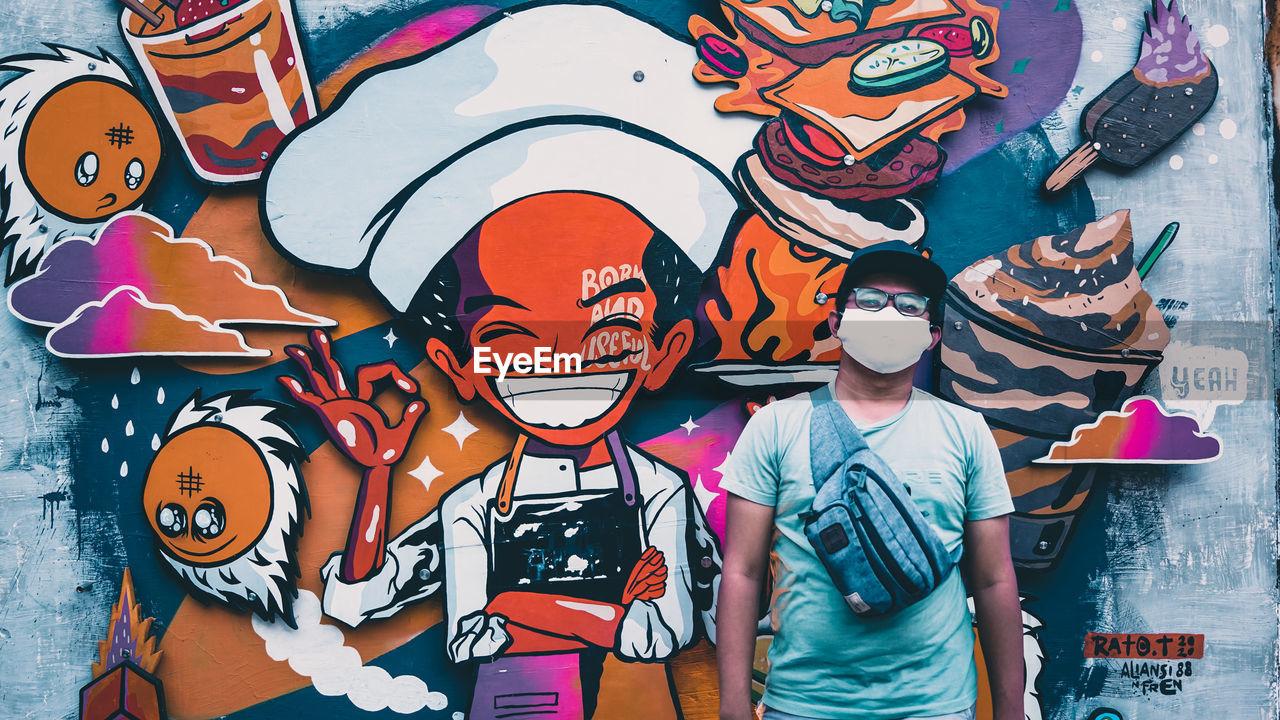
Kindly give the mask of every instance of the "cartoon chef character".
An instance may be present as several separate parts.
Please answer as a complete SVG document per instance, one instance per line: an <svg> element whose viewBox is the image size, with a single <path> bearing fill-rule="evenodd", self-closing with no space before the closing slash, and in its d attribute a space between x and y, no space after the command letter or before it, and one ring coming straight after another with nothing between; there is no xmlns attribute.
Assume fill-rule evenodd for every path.
<svg viewBox="0 0 1280 720"><path fill-rule="evenodd" d="M685 474L626 442L617 429L640 390L660 390L694 345L693 313L703 271L719 243L698 205L699 191L724 186L677 149L617 130L557 124L518 132L462 160L421 187L398 211L369 259L370 277L392 306L421 327L425 357L450 380L462 401L485 401L520 432L510 455L451 489L437 508L384 546L391 467L401 456L427 404L415 396L395 426L369 402L376 380L389 377L408 393L417 393L417 382L389 362L361 368L351 384L333 359L329 338L314 333L313 348L289 347L305 378L280 378L295 400L317 412L337 446L366 468L346 549L323 568L325 612L350 625L391 614L443 586L446 597L447 653L454 662L481 661L469 717L591 717L606 655L632 661L660 661L696 641L700 626L711 636L720 553ZM499 203L444 250L437 240L455 214L441 202L446 187L481 187L484 201ZM581 370L543 374L515 367L503 377L474 360L481 347L485 357L533 356L539 349L581 357ZM652 190L675 167L696 185L684 200ZM686 219L661 229L624 197L665 211L661 216ZM490 155L529 158L516 170L491 161ZM622 166L593 173L603 156L619 160ZM416 279L413 293L400 293L406 276Z"/></svg>
<svg viewBox="0 0 1280 720"><path fill-rule="evenodd" d="M425 518L386 542L389 474L427 408L412 377L387 364L360 368L351 384L342 376L324 336L289 351L306 368L302 378L282 379L292 396L316 410L340 449L366 468L346 548L325 567L324 609L349 625L388 615L444 586L447 652L456 661L480 661L469 717L590 717L604 657L659 662L714 628L713 607L720 557L685 474L631 446L617 430L639 392L661 389L692 347L694 296L741 205L729 177L758 128L758 121L715 112L714 90L691 81L687 71L689 44L616 7L552 4L496 15L453 44L361 79L314 124L287 139L266 173L262 210L269 239L286 257L314 269L365 275L393 312L421 326L423 353L466 401L487 403L519 432L509 456L457 484ZM542 375L515 370L502 379L476 371L472 354L483 346L487 356L536 352L539 347L582 356L581 370ZM368 402L379 378L390 378L412 397L395 425Z"/></svg>

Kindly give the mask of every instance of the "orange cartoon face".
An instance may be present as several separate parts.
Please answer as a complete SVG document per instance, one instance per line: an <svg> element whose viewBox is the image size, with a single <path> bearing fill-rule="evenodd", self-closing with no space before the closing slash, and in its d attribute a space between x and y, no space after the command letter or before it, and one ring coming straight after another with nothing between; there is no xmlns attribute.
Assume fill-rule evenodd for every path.
<svg viewBox="0 0 1280 720"><path fill-rule="evenodd" d="M497 211L455 253L462 279L457 316L471 353L464 366L439 338L427 341L427 356L452 378L464 400L479 396L526 432L554 445L577 446L594 442L618 424L642 386L653 391L661 387L692 346L693 321L679 315L671 288L674 256L653 264L652 243L673 245L631 209L614 199L584 193L558 192L527 197ZM509 367L500 379L497 366L506 359L526 355L535 360L542 353L544 369ZM581 371L567 360L557 366L555 354L579 354ZM698 277L681 277L680 282L696 291ZM647 261L662 269L661 278L650 272Z"/></svg>
<svg viewBox="0 0 1280 720"><path fill-rule="evenodd" d="M265 461L248 438L225 426L196 425L175 435L160 448L148 471L143 490L143 508L164 552L186 563L194 565L218 565L233 559L253 547L266 528L272 511L271 479Z"/></svg>
<svg viewBox="0 0 1280 720"><path fill-rule="evenodd" d="M152 182L163 152L159 130L151 114L129 87L112 79L76 79L49 92L32 112L22 140L21 159L22 172L41 205L61 217L82 223L105 219L138 203Z"/></svg>

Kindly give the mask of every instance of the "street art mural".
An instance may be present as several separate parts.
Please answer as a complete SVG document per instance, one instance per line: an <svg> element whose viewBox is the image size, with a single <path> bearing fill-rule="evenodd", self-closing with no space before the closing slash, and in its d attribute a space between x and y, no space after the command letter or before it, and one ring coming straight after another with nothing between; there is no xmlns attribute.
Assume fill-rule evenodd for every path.
<svg viewBox="0 0 1280 720"><path fill-rule="evenodd" d="M692 720L717 717L715 606L726 527L721 473L749 416L764 405L830 381L841 351L826 322L846 259L855 249L890 238L920 246L953 277L942 302L942 340L915 378L918 387L982 413L997 439L1015 506L1010 539L1022 597L1026 719L1246 717L1275 708L1273 275L1275 230L1263 95L1261 10L1199 0L723 0L719 3L586 2L349 4L314 0L58 0L0 8L0 232L6 282L0 528L0 716L110 718L426 717ZM755 673L758 691L768 676L768 602L762 603ZM991 718L990 688L979 662L979 718Z"/></svg>

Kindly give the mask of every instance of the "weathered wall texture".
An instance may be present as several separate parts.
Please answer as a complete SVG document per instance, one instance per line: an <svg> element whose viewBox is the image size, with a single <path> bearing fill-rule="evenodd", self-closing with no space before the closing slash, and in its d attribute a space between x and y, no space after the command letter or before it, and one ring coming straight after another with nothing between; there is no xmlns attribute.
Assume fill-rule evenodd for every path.
<svg viewBox="0 0 1280 720"><path fill-rule="evenodd" d="M0 718L109 717L124 701L133 717L473 717L715 718L714 611L725 517L719 473L747 417L761 405L830 379L840 347L824 328L844 257L886 238L925 246L954 279L944 302L943 340L917 377L918 386L984 413L1000 446L1016 508L1010 537L1023 599L1028 720L1277 717L1274 125L1261 2L1065 0L725 0L721 3L508 3L148 0L127 11L110 0L9 1L0 6L0 231L8 309L0 323ZM542 352L549 367L505 366L509 357ZM765 681L769 636L760 636L757 677ZM980 716L990 716L984 677L979 677Z"/></svg>

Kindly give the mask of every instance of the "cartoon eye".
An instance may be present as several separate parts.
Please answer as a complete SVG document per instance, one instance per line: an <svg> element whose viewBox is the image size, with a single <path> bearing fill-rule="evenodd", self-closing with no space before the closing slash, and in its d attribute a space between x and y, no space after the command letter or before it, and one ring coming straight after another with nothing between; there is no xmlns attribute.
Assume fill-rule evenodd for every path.
<svg viewBox="0 0 1280 720"><path fill-rule="evenodd" d="M200 540L212 539L222 533L226 526L225 511L221 503L213 498L206 498L197 508L192 516L192 523L194 527L193 536Z"/></svg>
<svg viewBox="0 0 1280 720"><path fill-rule="evenodd" d="M99 160L97 155L92 152L86 152L79 159L76 164L75 173L76 180L79 185L87 187L96 181L99 170Z"/></svg>
<svg viewBox="0 0 1280 720"><path fill-rule="evenodd" d="M141 160L134 158L128 164L125 170L125 182L127 187L131 190L137 190L141 185L145 177L145 169Z"/></svg>
<svg viewBox="0 0 1280 720"><path fill-rule="evenodd" d="M160 507L157 511L157 524L161 532L168 537L174 538L184 535L187 530L187 521L186 510L180 505L171 503Z"/></svg>

